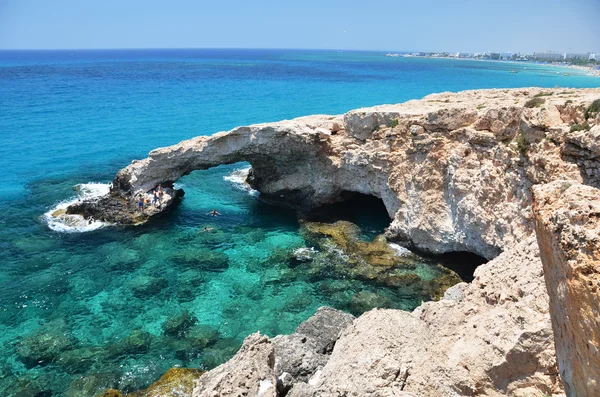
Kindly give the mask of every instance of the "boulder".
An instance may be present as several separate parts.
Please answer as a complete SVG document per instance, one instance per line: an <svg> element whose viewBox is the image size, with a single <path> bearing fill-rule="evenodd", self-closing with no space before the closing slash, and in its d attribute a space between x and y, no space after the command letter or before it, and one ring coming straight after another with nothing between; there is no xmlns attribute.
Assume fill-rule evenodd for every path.
<svg viewBox="0 0 600 397"><path fill-rule="evenodd" d="M277 378L274 372L274 348L268 337L255 333L247 337L239 351L232 359L198 378L195 382L192 397L231 397L236 396L259 397L277 397Z"/></svg>
<svg viewBox="0 0 600 397"><path fill-rule="evenodd" d="M291 378L291 383L307 381L316 371L327 363L332 350L342 331L352 324L354 316L329 307L320 307L315 314L298 326L295 333L290 335L279 335L272 339L275 350L275 374L280 377L286 372Z"/></svg>

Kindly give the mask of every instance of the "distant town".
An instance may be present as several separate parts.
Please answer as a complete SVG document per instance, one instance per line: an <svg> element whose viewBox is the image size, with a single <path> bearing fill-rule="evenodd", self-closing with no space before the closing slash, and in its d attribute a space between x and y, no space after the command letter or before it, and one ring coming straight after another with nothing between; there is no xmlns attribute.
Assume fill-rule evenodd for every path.
<svg viewBox="0 0 600 397"><path fill-rule="evenodd" d="M483 60L525 61L534 62L543 62L564 63L574 65L584 65L589 66L600 65L600 53L568 53L550 51L544 52L535 52L532 54L528 54L505 52L465 53L459 52L425 52L403 53L390 53L385 55L392 57L418 57L441 58L470 59Z"/></svg>

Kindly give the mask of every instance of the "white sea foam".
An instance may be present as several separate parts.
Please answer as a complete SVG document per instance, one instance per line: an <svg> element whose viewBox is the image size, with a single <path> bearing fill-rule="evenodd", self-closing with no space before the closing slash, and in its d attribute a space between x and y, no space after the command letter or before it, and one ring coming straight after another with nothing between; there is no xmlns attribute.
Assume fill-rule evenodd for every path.
<svg viewBox="0 0 600 397"><path fill-rule="evenodd" d="M95 230L111 224L110 223L93 220L91 222L85 219L80 215L65 214L64 212L68 206L82 200L86 200L98 198L109 193L109 184L99 183L91 183L76 185L73 189L77 191L77 196L71 199L60 202L43 215L43 217L49 228L55 231L71 233L76 232L85 232Z"/></svg>
<svg viewBox="0 0 600 397"><path fill-rule="evenodd" d="M294 257L298 260L301 261L305 261L312 260L318 251L313 247L308 248L308 247L297 248L293 253Z"/></svg>
<svg viewBox="0 0 600 397"><path fill-rule="evenodd" d="M249 193L250 195L255 196L260 193L256 190L252 189L246 181L251 167L244 167L246 168L235 169L232 173L228 175L223 177L223 179L232 183L235 187L245 191Z"/></svg>
<svg viewBox="0 0 600 397"><path fill-rule="evenodd" d="M390 248L391 248L396 251L397 256L406 257L413 255L413 253L409 250L406 248L394 243L389 243Z"/></svg>

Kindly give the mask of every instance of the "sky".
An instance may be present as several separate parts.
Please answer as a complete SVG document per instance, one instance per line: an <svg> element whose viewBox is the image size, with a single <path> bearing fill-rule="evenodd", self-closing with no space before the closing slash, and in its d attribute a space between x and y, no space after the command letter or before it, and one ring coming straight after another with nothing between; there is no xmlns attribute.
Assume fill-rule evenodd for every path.
<svg viewBox="0 0 600 397"><path fill-rule="evenodd" d="M195 0L0 0L0 49L197 48L285 48L402 51L501 52L530 52L553 50L564 52L600 52L600 0L299 0Z"/></svg>

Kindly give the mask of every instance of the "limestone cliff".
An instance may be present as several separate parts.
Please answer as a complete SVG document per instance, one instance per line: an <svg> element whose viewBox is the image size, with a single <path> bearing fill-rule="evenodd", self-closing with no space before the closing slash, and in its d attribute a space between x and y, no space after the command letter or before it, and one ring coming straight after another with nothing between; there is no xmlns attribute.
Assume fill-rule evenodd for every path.
<svg viewBox="0 0 600 397"><path fill-rule="evenodd" d="M357 192L381 197L392 220L386 237L429 252L470 251L493 260L477 269L474 282L453 287L442 301L425 303L412 313L390 310L372 310L357 319L340 333L330 334L331 351L314 350L319 344L300 332L286 338L251 337L233 360L197 379L194 396L236 394L238 385L246 395L330 396L543 396L562 392L559 369L570 396L598 396L599 373L598 366L598 188L600 184L600 114L589 111L591 102L600 98L600 89L530 89L469 91L431 95L417 101L355 110L341 116L313 116L287 121L243 127L152 151L147 159L135 161L116 175L110 203L114 219L127 224L135 210L135 195L161 183L168 185L187 173L225 163L248 161L253 166L249 181L264 197L305 209L342 200L345 192ZM105 206L99 201L81 204L87 216L106 216ZM532 188L536 199L537 242L535 236ZM566 189L562 179L570 179L576 188ZM134 218L148 218L152 213L141 213ZM558 350L558 370L556 364L555 339Z"/></svg>
<svg viewBox="0 0 600 397"><path fill-rule="evenodd" d="M534 188L536 223L536 228L550 300L550 307L559 367L568 397L585 397L600 396L600 190L568 181L557 181L552 183Z"/></svg>
<svg viewBox="0 0 600 397"><path fill-rule="evenodd" d="M597 114L585 120L586 110L592 101L600 97L600 89L531 89L469 91L438 94L400 104L353 110L342 116L317 115L286 121L242 127L210 136L201 136L169 147L153 150L147 159L135 161L115 176L113 197L119 197L123 211L112 219L121 223L134 223L140 220L135 205L135 194L149 190L160 183L168 185L192 171L247 160L253 166L249 181L264 197L306 209L341 200L343 192L358 192L382 198L392 220L387 237L429 252L470 251L490 259L530 234L533 229L530 186L566 177L594 186L599 186L600 169L598 140L600 130ZM92 203L76 210L88 216L112 220L103 207ZM154 215L146 212L141 218Z"/></svg>

